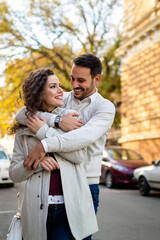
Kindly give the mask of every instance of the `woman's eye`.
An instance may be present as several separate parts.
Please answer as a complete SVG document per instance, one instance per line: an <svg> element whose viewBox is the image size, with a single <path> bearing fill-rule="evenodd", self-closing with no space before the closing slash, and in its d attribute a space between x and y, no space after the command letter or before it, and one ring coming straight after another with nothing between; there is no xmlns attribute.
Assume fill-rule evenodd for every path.
<svg viewBox="0 0 160 240"><path fill-rule="evenodd" d="M51 86L51 88L55 88L55 86Z"/></svg>

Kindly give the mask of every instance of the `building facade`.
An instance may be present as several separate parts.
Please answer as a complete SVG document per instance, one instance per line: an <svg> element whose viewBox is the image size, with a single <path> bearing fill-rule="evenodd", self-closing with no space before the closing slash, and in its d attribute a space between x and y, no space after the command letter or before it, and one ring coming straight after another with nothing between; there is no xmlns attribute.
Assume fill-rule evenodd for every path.
<svg viewBox="0 0 160 240"><path fill-rule="evenodd" d="M160 158L160 0L123 0L124 18L123 38L120 47L117 52L117 55L122 59L121 74L122 101L121 110L121 137L119 141L123 146L135 150L139 153L149 162Z"/></svg>

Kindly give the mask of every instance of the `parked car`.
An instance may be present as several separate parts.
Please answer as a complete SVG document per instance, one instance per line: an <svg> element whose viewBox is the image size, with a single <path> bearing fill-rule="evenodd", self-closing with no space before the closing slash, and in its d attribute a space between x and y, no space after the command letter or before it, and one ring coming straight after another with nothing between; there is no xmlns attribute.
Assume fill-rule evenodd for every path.
<svg viewBox="0 0 160 240"><path fill-rule="evenodd" d="M9 186L14 186L14 185L10 178L9 177L9 172L8 172L10 164L10 160L9 157L5 151L5 149L4 151L1 147L0 150L0 184L5 184Z"/></svg>
<svg viewBox="0 0 160 240"><path fill-rule="evenodd" d="M124 148L117 146L109 146L111 147L106 147L103 152L103 159L102 157L101 173L100 182L106 184L106 187L111 188L119 184L135 184L136 182L134 178L133 177L133 173L134 169L144 166L149 165L139 154L132 150Z"/></svg>
<svg viewBox="0 0 160 240"><path fill-rule="evenodd" d="M159 160L155 162L154 160L152 163L152 165L145 167L141 167L134 170L134 176L137 181L138 181L139 185L140 194L143 196L148 196L151 189L156 190L160 190L160 158Z"/></svg>

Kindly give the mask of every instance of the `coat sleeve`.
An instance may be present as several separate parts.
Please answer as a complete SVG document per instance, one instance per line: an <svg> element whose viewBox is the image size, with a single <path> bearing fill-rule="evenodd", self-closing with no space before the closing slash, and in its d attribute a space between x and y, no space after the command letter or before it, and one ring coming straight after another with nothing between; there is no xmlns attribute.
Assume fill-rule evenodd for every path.
<svg viewBox="0 0 160 240"><path fill-rule="evenodd" d="M27 125L27 121L26 123L27 119L27 118L25 114L26 112L26 107L21 108L16 114L15 119L19 124Z"/></svg>
<svg viewBox="0 0 160 240"><path fill-rule="evenodd" d="M65 152L61 152L57 153L58 155L67 160L72 162L73 163L78 164L82 162L83 160L83 163L87 162L88 159L87 148L82 148L82 149L75 151ZM54 128L48 127L47 123L40 128L36 134L36 137L40 140L45 139L43 138L57 136L62 134L66 134L66 133L59 129L55 130ZM60 132L60 133L58 132L59 130Z"/></svg>
<svg viewBox="0 0 160 240"><path fill-rule="evenodd" d="M53 115L53 114L45 112L46 113L41 112L37 112L37 115L43 118L45 118L48 124L43 125L38 131L36 134L36 137L40 140L41 140L49 136L50 137L61 135L53 128L48 126ZM77 150L79 151L62 152L56 153L59 155L63 158L74 163L78 164L82 162L82 158L84 163L88 160L87 149L85 148L81 149ZM21 108L16 115L16 121L24 125L26 125L26 119L27 119L25 114L26 110L26 107Z"/></svg>
<svg viewBox="0 0 160 240"><path fill-rule="evenodd" d="M38 172L43 170L43 168L39 165L36 171L30 170L26 167L24 169L23 163L25 156L23 145L23 141L22 136L20 136L16 133L14 145L13 154L11 162L9 169L9 175L12 181L16 183L18 183L26 180L32 176L34 174Z"/></svg>
<svg viewBox="0 0 160 240"><path fill-rule="evenodd" d="M27 125L27 117L25 113L26 113L26 107L24 107L20 109L16 114L15 119L18 123L23 125ZM38 111L36 114L37 116L45 119L47 124L52 127L53 125L52 121L53 117L56 117L56 114L52 114L47 112L42 112Z"/></svg>
<svg viewBox="0 0 160 240"><path fill-rule="evenodd" d="M48 152L70 152L82 149L94 143L103 135L108 133L110 129L114 119L115 113L115 109L114 105L110 102L108 101L106 105L101 103L100 105L93 110L92 116L88 122L80 128L66 133L65 134L46 138L45 140L48 147Z"/></svg>

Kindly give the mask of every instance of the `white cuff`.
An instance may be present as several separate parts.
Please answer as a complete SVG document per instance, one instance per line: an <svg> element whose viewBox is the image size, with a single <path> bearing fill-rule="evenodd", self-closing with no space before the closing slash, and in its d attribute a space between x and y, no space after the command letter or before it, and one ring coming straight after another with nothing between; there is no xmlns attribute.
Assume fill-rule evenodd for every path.
<svg viewBox="0 0 160 240"><path fill-rule="evenodd" d="M50 122L49 126L51 127L55 127L55 123L54 122L57 115L55 114L53 114L50 120Z"/></svg>
<svg viewBox="0 0 160 240"><path fill-rule="evenodd" d="M44 139L42 140L41 141L41 142L46 153L48 152L48 147L45 139Z"/></svg>

